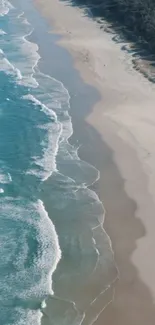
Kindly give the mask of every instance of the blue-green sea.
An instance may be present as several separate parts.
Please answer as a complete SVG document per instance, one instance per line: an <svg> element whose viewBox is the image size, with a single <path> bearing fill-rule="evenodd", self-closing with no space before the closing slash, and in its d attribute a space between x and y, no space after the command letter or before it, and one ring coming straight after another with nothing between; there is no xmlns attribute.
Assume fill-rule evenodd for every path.
<svg viewBox="0 0 155 325"><path fill-rule="evenodd" d="M48 297L52 297L53 301L51 305L52 320L51 324L64 325L80 325L84 319L84 324L92 324L104 306L104 303L96 304L110 287L110 282L115 279L109 275L114 267L113 254L111 250L110 241L103 228L104 208L97 195L86 186L93 184L99 178L99 172L92 166L80 160L77 148L69 144L68 140L73 131L70 113L70 97L69 92L62 83L39 69L40 54L38 45L30 39L32 34L35 30L35 19L33 24L29 22L28 12L22 9L22 1L14 1L0 0L0 325L40 325L43 311ZM33 9L31 1L25 1L26 6Z"/></svg>

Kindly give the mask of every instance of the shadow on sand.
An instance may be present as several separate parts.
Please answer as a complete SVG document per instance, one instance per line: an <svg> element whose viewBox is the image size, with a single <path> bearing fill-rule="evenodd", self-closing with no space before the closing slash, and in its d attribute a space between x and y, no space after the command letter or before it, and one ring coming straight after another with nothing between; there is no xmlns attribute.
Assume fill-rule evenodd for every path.
<svg viewBox="0 0 155 325"><path fill-rule="evenodd" d="M113 41L117 43L122 44L121 49L131 55L131 60L134 68L142 74L146 78L151 82L155 83L155 45L153 41L146 41L146 35L138 28L133 25L131 20L125 19L124 14L128 15L128 12L124 13L120 12L117 7L109 4L109 0L105 1L102 3L96 2L94 5L93 1L83 0L62 0L68 5L79 7L84 10L85 15L90 17L94 20L97 21L101 29L106 32L111 34Z"/></svg>

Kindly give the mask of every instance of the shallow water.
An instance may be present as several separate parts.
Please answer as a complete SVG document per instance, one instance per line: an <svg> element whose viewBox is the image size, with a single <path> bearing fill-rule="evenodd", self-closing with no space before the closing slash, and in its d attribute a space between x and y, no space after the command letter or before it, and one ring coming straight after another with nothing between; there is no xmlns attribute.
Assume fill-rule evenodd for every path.
<svg viewBox="0 0 155 325"><path fill-rule="evenodd" d="M36 26L29 22L28 8L34 16L38 14L32 6L31 1L27 1L25 11L21 1L13 1L13 6L7 1L0 0L0 111L0 236L1 247L0 264L0 293L1 307L0 324L31 324L36 325L40 324L45 301L50 294L53 298L52 315L54 324L80 324L86 313L85 324L91 324L104 305L96 304L97 299L102 296L116 276L116 272L109 239L103 229L104 209L97 195L87 187L93 183L99 178L99 172L94 167L79 159L77 148L69 144L68 140L73 131L70 115L70 96L68 91L61 82L39 70L38 65L40 58L37 44L28 40Z"/></svg>

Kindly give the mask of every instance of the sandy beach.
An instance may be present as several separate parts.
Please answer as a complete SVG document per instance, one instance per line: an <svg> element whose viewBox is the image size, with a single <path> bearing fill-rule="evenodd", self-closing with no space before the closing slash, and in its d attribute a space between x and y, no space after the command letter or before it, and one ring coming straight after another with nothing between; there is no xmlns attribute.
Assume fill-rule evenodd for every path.
<svg viewBox="0 0 155 325"><path fill-rule="evenodd" d="M70 52L74 59L75 67L79 72L85 82L98 89L101 96L100 102L93 108L91 113L86 117L86 121L89 125L89 137L81 138L83 145L80 150L80 154L83 159L87 160L100 170L100 180L96 189L106 209L106 216L104 226L111 239L114 253L119 272L119 279L115 284L115 294L112 300L100 315L95 323L98 325L103 324L114 325L153 325L155 321L155 310L154 306L155 292L155 283L154 279L155 269L154 249L155 245L155 238L154 234L155 224L154 214L155 208L155 189L154 185L155 171L154 167L155 155L154 135L155 131L155 114L154 110L155 94L155 87L138 72L133 69L130 55L121 50L121 44L116 44L112 39L112 35L101 30L98 23L85 15L83 10L72 6L67 2L60 2L56 0L35 0L36 5L55 28L54 32L62 36L59 44ZM110 148L112 159L106 156L106 145ZM73 128L75 123L76 115L73 111ZM95 130L96 137L91 129ZM81 127L83 122L81 117Z"/></svg>

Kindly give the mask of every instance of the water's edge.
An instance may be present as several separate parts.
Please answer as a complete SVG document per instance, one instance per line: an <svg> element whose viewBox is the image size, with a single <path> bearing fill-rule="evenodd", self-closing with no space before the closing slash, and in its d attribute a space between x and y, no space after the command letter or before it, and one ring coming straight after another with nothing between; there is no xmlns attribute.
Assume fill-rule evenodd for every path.
<svg viewBox="0 0 155 325"><path fill-rule="evenodd" d="M73 131L70 117L68 113L69 105L69 96L71 105L77 111L79 103L78 98L84 105L85 113L95 103L99 96L96 91L82 82L76 71L72 69L72 63L69 53L56 45L57 35L48 35L48 26L34 8L31 2L20 1L21 11L17 19L29 18L26 24L31 23L35 29L22 36L23 44L33 47L32 56L33 62L31 74L27 69L19 71L20 61L14 67L4 58L5 52L1 52L2 67L5 72L4 61L8 70L16 79L19 86L26 86L28 90L21 98L30 106L40 108L41 114L45 114L50 122L45 124L43 130L47 127L48 135L45 152L42 158L33 157L32 168L27 171L24 177L25 185L23 196L31 197L34 201L34 207L38 210L43 222L46 223L47 229L43 229L43 237L49 237L54 254L54 258L50 253L48 242L43 248L49 252L53 265L49 273L49 264L46 276L47 285L50 295L52 292L49 284L51 275L55 271L52 281L52 289L54 293L51 312L56 322L61 323L67 307L69 314L70 323L80 324L84 319L84 325L97 318L101 310L113 297L112 284L117 277L117 271L114 260L110 239L103 229L104 213L104 208L99 198L91 187L99 178L99 172L97 168L79 159L78 154L79 143L77 143L78 136L72 136L71 143L67 142ZM55 96L54 107L50 105L50 90L53 86L55 90ZM30 194L26 184L29 177L33 177L34 183ZM45 308L47 291L39 296L44 298L40 307ZM66 78L69 69L74 81L74 86L71 78ZM58 100L60 100L64 111L60 112ZM44 251L40 264L45 262ZM70 229L64 220L65 216L69 223ZM48 100L44 98L44 90L48 96ZM51 236L46 230L51 227ZM14 0L12 5L20 5ZM34 89L32 95L30 91L31 87ZM76 262L80 271L77 272ZM58 68L61 61L63 66ZM51 54L49 50L49 43L51 47ZM66 90L70 89L70 96ZM48 217L52 218L53 225ZM86 295L81 293L82 288ZM67 258L70 253L72 258ZM50 59L53 52L53 60ZM68 317L65 324L69 322ZM34 177L38 178L37 183ZM57 57L58 62L54 62ZM50 155L46 155L47 150ZM58 314L54 313L58 309ZM11 51L9 55L11 60ZM76 116L76 125L78 120ZM87 102L87 94L89 94ZM67 86L67 89L63 85Z"/></svg>
<svg viewBox="0 0 155 325"><path fill-rule="evenodd" d="M133 297L136 297L134 311L136 316L142 301L147 302L143 315L137 315L141 319L141 323L145 324L147 319L151 320L151 324L154 317L154 308L151 293L139 277L137 269L131 260L131 257L137 244L137 240L145 235L145 229L143 223L135 217L138 208L134 199L130 199L126 192L126 182L121 176L116 163L114 151L110 149L99 135L98 132L85 121L87 117L91 112L94 105L90 105L93 101L90 95L85 88L85 95L90 98L90 103L80 109L78 104L73 100L74 104L71 111L74 132L71 140L74 144L78 138L80 144L82 144L79 150L79 156L93 165L100 171L100 177L99 182L95 183L94 187L108 211L108 213L105 224L107 232L110 234L115 251L116 260L118 264L122 277L117 288L117 294L113 302L102 315L98 324L111 323L116 319L116 323L120 324L122 320L122 313L124 312L123 319L123 323L131 323L131 312L128 306L128 299L129 297L132 304ZM119 144L120 145L123 153L129 150L129 157L133 155L133 160L138 158L134 151L118 138ZM123 234L127 234L125 242L128 242L128 248L122 255L119 247ZM136 293L134 287L130 295L128 294L130 290L126 291L129 279L131 282L134 277L137 285ZM124 265L129 271L126 276L124 272ZM135 231L131 237L129 233L133 228ZM126 301L122 298L125 292L127 299ZM76 83L77 89L80 89L80 85ZM80 95L86 98L81 90ZM139 294L139 292L143 292L143 295ZM125 305L126 309L121 307ZM130 223L126 222L130 219ZM105 183L108 188L105 188ZM71 85L69 89L72 89ZM100 112L98 109L98 115Z"/></svg>

